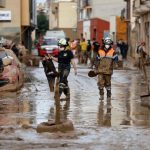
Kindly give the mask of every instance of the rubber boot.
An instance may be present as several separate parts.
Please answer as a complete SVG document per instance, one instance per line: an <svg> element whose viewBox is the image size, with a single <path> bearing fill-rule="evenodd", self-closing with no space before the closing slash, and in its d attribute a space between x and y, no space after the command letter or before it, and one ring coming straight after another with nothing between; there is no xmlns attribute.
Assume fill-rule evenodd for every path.
<svg viewBox="0 0 150 150"><path fill-rule="evenodd" d="M107 90L107 98L111 98L111 90Z"/></svg>
<svg viewBox="0 0 150 150"><path fill-rule="evenodd" d="M100 95L99 101L100 100L104 100L104 95Z"/></svg>
<svg viewBox="0 0 150 150"><path fill-rule="evenodd" d="M60 83L59 86L59 97L61 97L61 95L64 90L64 85Z"/></svg>
<svg viewBox="0 0 150 150"><path fill-rule="evenodd" d="M49 84L50 92L54 92L54 81L50 81Z"/></svg>
<svg viewBox="0 0 150 150"><path fill-rule="evenodd" d="M101 88L99 94L100 92L100 96L99 100L104 100L104 90L102 89Z"/></svg>
<svg viewBox="0 0 150 150"><path fill-rule="evenodd" d="M68 86L67 85L64 89L64 93L66 97L66 99L70 99L70 90Z"/></svg>

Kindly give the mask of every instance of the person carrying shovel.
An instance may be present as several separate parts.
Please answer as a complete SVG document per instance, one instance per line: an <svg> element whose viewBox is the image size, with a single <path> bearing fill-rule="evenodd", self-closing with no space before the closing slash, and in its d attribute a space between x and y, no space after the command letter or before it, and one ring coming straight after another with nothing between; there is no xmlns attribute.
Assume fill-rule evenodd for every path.
<svg viewBox="0 0 150 150"><path fill-rule="evenodd" d="M107 98L111 98L111 77L113 73L113 62L117 63L118 62L118 58L117 54L116 54L114 49L112 48L113 40L112 42L111 38L107 37L105 39L104 37L103 46L99 49L98 54L99 61L98 64L98 71L97 69L98 75L98 84L97 82L98 86L100 95L100 100L103 100L104 98L104 87L106 88L107 92Z"/></svg>

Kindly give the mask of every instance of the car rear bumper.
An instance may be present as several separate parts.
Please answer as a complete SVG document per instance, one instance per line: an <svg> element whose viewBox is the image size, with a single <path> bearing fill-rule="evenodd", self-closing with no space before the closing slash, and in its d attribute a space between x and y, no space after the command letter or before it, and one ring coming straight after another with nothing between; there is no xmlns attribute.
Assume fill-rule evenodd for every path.
<svg viewBox="0 0 150 150"><path fill-rule="evenodd" d="M59 52L58 50L51 50L53 51L44 50L40 49L39 51L39 55L42 57L43 57L47 54L50 54L54 56L57 56Z"/></svg>

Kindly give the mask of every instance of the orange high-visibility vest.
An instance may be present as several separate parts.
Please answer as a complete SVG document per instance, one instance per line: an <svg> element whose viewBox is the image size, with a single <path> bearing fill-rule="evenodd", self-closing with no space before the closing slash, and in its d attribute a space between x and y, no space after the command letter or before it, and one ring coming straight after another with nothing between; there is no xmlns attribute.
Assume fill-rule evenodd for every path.
<svg viewBox="0 0 150 150"><path fill-rule="evenodd" d="M115 52L113 48L112 48L107 52L103 51L105 50L100 49L98 52L100 58L106 57L109 58L113 58L114 52Z"/></svg>

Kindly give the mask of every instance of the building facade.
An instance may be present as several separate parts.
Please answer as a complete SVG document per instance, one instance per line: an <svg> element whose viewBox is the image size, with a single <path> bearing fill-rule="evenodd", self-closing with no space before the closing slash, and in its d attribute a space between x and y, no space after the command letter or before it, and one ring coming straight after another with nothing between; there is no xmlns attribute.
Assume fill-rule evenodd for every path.
<svg viewBox="0 0 150 150"><path fill-rule="evenodd" d="M79 20L87 19L92 18L99 18L109 21L111 15L112 16L120 16L120 13L122 9L126 6L126 3L124 1L120 0L107 0L103 1L99 0L78 0L78 6L80 11L79 12Z"/></svg>
<svg viewBox="0 0 150 150"><path fill-rule="evenodd" d="M149 55L150 55L150 0L134 0L133 7L133 15L136 19L135 20L135 26L134 33L136 36L135 40L136 40L134 44L138 45L140 41L141 43L143 40L146 44L146 50Z"/></svg>
<svg viewBox="0 0 150 150"><path fill-rule="evenodd" d="M59 29L64 30L64 31L66 34L66 36L72 38L70 39L74 39L76 38L77 24L77 3L74 1L69 1L66 0L62 1L51 1L50 3L49 20L49 29L51 30L55 30Z"/></svg>
<svg viewBox="0 0 150 150"><path fill-rule="evenodd" d="M78 16L78 30L82 28L80 27L83 26L83 33L80 32L82 31L78 31L78 36L80 39L82 34L87 40L87 38L89 39L96 38L97 40L97 41L101 42L101 39L107 35L107 36L111 36L114 40L112 32L111 34L110 31L110 25L112 26L116 25L117 24L111 25L112 23L110 20L110 16L120 16L121 12L121 11L126 5L126 3L121 0L107 0L103 1L93 0L78 0L77 8ZM88 31L84 31L87 29L87 25L84 25L88 20L89 22L90 20L92 29L88 30L91 32L87 34L90 36L86 36ZM97 22L94 26L92 25L95 20L98 20L95 22ZM81 25L81 22L83 22L83 25ZM110 24L108 23L110 22ZM116 29L116 26L115 27Z"/></svg>
<svg viewBox="0 0 150 150"><path fill-rule="evenodd" d="M111 16L110 19L110 35L114 42L116 42L121 39L126 42L127 42L127 23L123 20L119 17L121 16Z"/></svg>
<svg viewBox="0 0 150 150"><path fill-rule="evenodd" d="M0 37L5 37L3 38L9 39L15 42L17 42L21 41L25 44L26 48L31 49L32 43L31 34L34 29L35 29L36 23L36 0L10 0L3 0L1 4L3 4L1 8L0 9Z"/></svg>

